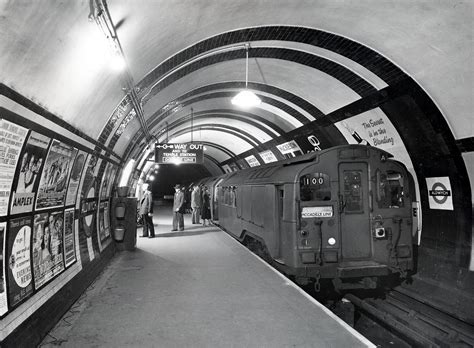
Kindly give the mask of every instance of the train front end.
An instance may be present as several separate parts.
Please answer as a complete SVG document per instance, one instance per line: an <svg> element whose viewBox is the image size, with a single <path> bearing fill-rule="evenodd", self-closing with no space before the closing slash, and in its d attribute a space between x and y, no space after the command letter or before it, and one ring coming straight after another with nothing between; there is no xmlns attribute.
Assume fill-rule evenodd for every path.
<svg viewBox="0 0 474 348"><path fill-rule="evenodd" d="M402 164L390 159L391 155L379 149L355 146L343 148L321 155L318 162L307 167L300 173L297 185L299 190L298 225L295 238L297 267L300 271L297 279L312 279L318 291L320 279L331 279L336 289L376 288L380 279L393 275L404 278L413 267L413 221L412 202L414 195L410 175Z"/></svg>

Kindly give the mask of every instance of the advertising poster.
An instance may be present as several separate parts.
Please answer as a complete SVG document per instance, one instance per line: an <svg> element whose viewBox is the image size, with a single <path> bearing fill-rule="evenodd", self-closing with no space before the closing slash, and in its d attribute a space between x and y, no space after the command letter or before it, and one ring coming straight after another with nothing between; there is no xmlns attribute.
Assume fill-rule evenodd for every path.
<svg viewBox="0 0 474 348"><path fill-rule="evenodd" d="M104 201L106 202L101 202L99 206L98 219L98 230L99 240L102 242L109 237L110 237L109 221L108 212L108 202Z"/></svg>
<svg viewBox="0 0 474 348"><path fill-rule="evenodd" d="M0 119L0 216L6 216L8 212L8 208L11 189L14 177L15 171L23 144L27 134L28 130L15 124L2 119ZM1 308L0 310L0 316L1 314Z"/></svg>
<svg viewBox="0 0 474 348"><path fill-rule="evenodd" d="M117 166L111 164L112 168L110 175L109 183L107 189L106 198L110 197L116 174L117 174Z"/></svg>
<svg viewBox="0 0 474 348"><path fill-rule="evenodd" d="M67 193L66 196L66 206L75 204L79 185L81 177L84 167L87 154L83 151L79 151L77 155L71 170Z"/></svg>
<svg viewBox="0 0 474 348"><path fill-rule="evenodd" d="M105 234L107 237L110 236L110 227L109 208L109 204L108 202L104 202L104 222Z"/></svg>
<svg viewBox="0 0 474 348"><path fill-rule="evenodd" d="M102 181L100 189L100 199L105 199L109 196L107 196L109 186L111 186L111 184L112 176L111 178L112 164L107 162Z"/></svg>
<svg viewBox="0 0 474 348"><path fill-rule="evenodd" d="M5 246L6 222L1 222L0 225L0 316L4 315L8 310L6 291L6 286L4 268L5 270L5 252L4 254Z"/></svg>
<svg viewBox="0 0 474 348"><path fill-rule="evenodd" d="M36 192L36 188L40 178L42 165L45 159L50 138L33 131L32 131L29 136L21 155L20 165L17 167L12 191L13 191L10 214L14 214L32 211Z"/></svg>
<svg viewBox="0 0 474 348"><path fill-rule="evenodd" d="M64 245L64 250L65 268L72 264L76 261L75 244L74 221L74 207L65 211L64 218L64 239L63 243Z"/></svg>
<svg viewBox="0 0 474 348"><path fill-rule="evenodd" d="M7 236L7 246L8 266L8 295L10 307L14 307L30 296L33 292L30 259L31 229L31 225L32 221L31 217L25 217L21 218L10 220Z"/></svg>
<svg viewBox="0 0 474 348"><path fill-rule="evenodd" d="M245 158L245 159L250 167L253 167L260 166L260 163L254 155L251 155Z"/></svg>
<svg viewBox="0 0 474 348"><path fill-rule="evenodd" d="M56 276L64 270L63 251L63 238L64 218L62 212L51 212L47 213L36 214L34 218L33 245L33 271L35 287L37 289Z"/></svg>
<svg viewBox="0 0 474 348"><path fill-rule="evenodd" d="M106 239L105 231L104 212L104 203L100 203L98 217L98 228L99 240L102 241Z"/></svg>
<svg viewBox="0 0 474 348"><path fill-rule="evenodd" d="M269 163L278 161L277 160L277 159L273 152L270 150L269 150L259 153L259 155L266 164Z"/></svg>
<svg viewBox="0 0 474 348"><path fill-rule="evenodd" d="M296 156L294 155L300 155L304 153L295 140L290 140L292 141L286 142L284 143L276 146L282 155L289 154L294 157Z"/></svg>
<svg viewBox="0 0 474 348"><path fill-rule="evenodd" d="M69 174L71 171L73 162L77 153L77 149L56 140L53 140L43 169L36 202L36 209L40 209L64 206Z"/></svg>

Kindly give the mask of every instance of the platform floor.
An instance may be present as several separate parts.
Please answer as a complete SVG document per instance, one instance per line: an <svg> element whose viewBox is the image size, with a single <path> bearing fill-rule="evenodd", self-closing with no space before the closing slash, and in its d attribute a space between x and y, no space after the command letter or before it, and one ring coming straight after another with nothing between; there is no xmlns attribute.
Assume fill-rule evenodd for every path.
<svg viewBox="0 0 474 348"><path fill-rule="evenodd" d="M204 227L190 224L190 214L185 215L185 232L171 232L171 208L158 206L154 218L157 237L153 239L138 238L137 250L133 252L123 251L118 253L105 270L44 340L40 347L149 347L370 347L374 346L367 340L224 232L215 227Z"/></svg>

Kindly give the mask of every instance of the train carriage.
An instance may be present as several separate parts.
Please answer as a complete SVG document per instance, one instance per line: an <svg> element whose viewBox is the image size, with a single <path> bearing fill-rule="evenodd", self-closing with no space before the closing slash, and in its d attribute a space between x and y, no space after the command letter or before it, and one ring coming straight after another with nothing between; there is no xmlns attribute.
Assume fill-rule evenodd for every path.
<svg viewBox="0 0 474 348"><path fill-rule="evenodd" d="M316 152L284 161L225 175L219 182L218 205L220 226L233 236L259 252L278 268L302 284L313 282L318 289L320 279L331 279L336 289L376 288L378 279L394 273L404 277L408 271L413 270L413 238L416 233L417 224L414 220L412 205L415 198L412 178L402 163L395 161L389 153L375 147L356 145L347 145Z"/></svg>

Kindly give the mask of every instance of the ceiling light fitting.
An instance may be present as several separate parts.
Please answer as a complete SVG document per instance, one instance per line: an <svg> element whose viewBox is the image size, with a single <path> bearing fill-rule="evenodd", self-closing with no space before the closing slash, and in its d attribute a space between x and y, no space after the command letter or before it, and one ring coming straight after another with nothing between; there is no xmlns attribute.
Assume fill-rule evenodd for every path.
<svg viewBox="0 0 474 348"><path fill-rule="evenodd" d="M245 89L239 92L231 101L232 104L243 108L248 108L257 106L261 104L261 99L254 93L248 89L248 70L249 50L250 44L245 44L246 52L246 72Z"/></svg>

